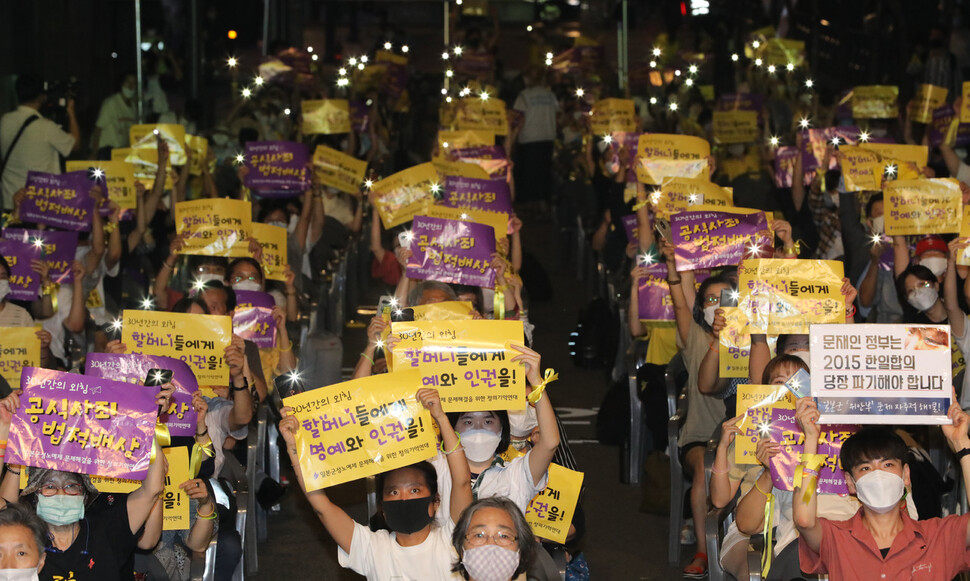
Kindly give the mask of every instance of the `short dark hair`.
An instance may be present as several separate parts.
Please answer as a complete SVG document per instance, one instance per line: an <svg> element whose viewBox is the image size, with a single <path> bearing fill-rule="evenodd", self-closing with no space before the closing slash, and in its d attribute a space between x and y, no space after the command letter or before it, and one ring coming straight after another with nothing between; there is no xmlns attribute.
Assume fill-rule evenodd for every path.
<svg viewBox="0 0 970 581"><path fill-rule="evenodd" d="M37 516L33 510L27 506L21 503L7 503L0 511L0 528L7 526L22 526L28 529L32 534L38 549L38 556L44 555L48 534L48 528L45 522Z"/></svg>
<svg viewBox="0 0 970 581"><path fill-rule="evenodd" d="M15 82L15 91L19 103L25 103L32 102L45 93L45 84L41 77L30 73L26 73L18 76Z"/></svg>
<svg viewBox="0 0 970 581"><path fill-rule="evenodd" d="M768 384L772 376L775 372L777 368L783 365L793 365L800 369L804 369L806 371L810 371L808 367L802 359L793 355L781 353L770 360L764 369L762 377L762 384ZM782 349L779 346L779 351Z"/></svg>
<svg viewBox="0 0 970 581"><path fill-rule="evenodd" d="M378 493L378 499L382 499L384 486L387 476L396 471L407 469L415 469L423 474L433 502L438 499L438 487L437 472L434 466L428 461L422 461L417 463L392 470L385 473L378 474L376 480L376 489Z"/></svg>
<svg viewBox="0 0 970 581"><path fill-rule="evenodd" d="M710 331L711 327L704 319L704 296L707 290L711 285L719 283L725 284L731 288L736 290L736 286L731 279L731 273L726 271L715 276L711 276L703 281L696 292L692 314L694 321L706 331Z"/></svg>
<svg viewBox="0 0 970 581"><path fill-rule="evenodd" d="M937 284L939 279L924 265L910 263L908 267L896 277L895 284L897 293L897 297L901 305L907 308L909 307L907 300L908 297L905 282L907 277L911 275L920 280Z"/></svg>
<svg viewBox="0 0 970 581"><path fill-rule="evenodd" d="M0 267L1 267L5 270L6 274L7 272L8 278L11 273L10 267L8 261L1 254L0 256Z"/></svg>
<svg viewBox="0 0 970 581"><path fill-rule="evenodd" d="M882 192L878 192L870 196L866 203L865 210L865 218L872 218L872 208L876 202L884 202L884 197Z"/></svg>
<svg viewBox="0 0 970 581"><path fill-rule="evenodd" d="M906 456L908 448L902 438L890 427L878 425L864 427L844 441L841 449L840 458L843 471L850 474L853 468L865 462L883 459L894 459L906 464Z"/></svg>
<svg viewBox="0 0 970 581"><path fill-rule="evenodd" d="M236 306L237 301L234 290L229 286L218 280L211 280L204 283L197 296L201 296L202 293L214 290L220 290L226 293L226 311L232 311Z"/></svg>
<svg viewBox="0 0 970 581"><path fill-rule="evenodd" d="M507 450L511 443L511 433L510 422L507 411L503 410L490 410L499 420L501 427L501 438L495 453L501 455ZM462 415L466 413L474 413L472 412L447 412L447 416L453 428L457 426L457 423Z"/></svg>
<svg viewBox="0 0 970 581"><path fill-rule="evenodd" d="M226 270L226 280L228 281L232 272L237 265L245 263L253 266L259 275L262 282L266 282L264 270L258 261L250 257L238 257L230 262Z"/></svg>
<svg viewBox="0 0 970 581"><path fill-rule="evenodd" d="M537 544L531 528L519 507L512 501L505 497L485 497L474 502L463 511L455 525L452 536L452 543L458 555L458 559L451 570L458 573L466 580L470 578L462 563L465 537L469 528L472 518L477 511L483 508L494 508L505 511L511 518L514 524L519 556L518 566L512 576L516 577L529 569L536 556Z"/></svg>
<svg viewBox="0 0 970 581"><path fill-rule="evenodd" d="M225 257L221 257L201 255L189 255L187 259L186 266L191 271L205 265L211 265L227 269L228 265L228 261Z"/></svg>
<svg viewBox="0 0 970 581"><path fill-rule="evenodd" d="M199 306L202 310L204 314L210 314L207 304L198 296L192 297L184 297L178 300L172 307L171 311L177 313L187 313L193 304Z"/></svg>

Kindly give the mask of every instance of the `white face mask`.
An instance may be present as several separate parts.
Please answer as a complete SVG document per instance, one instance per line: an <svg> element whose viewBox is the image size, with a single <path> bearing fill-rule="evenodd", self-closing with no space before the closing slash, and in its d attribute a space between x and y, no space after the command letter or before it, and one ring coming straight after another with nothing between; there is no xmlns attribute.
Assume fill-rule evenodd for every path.
<svg viewBox="0 0 970 581"><path fill-rule="evenodd" d="M296 229L299 222L299 216L295 215L290 215L289 221L287 227L288 234L292 234Z"/></svg>
<svg viewBox="0 0 970 581"><path fill-rule="evenodd" d="M883 514L893 510L902 498L904 491L904 481L899 475L883 470L874 470L859 478L855 483L857 499L865 506L876 513Z"/></svg>
<svg viewBox="0 0 970 581"><path fill-rule="evenodd" d="M488 430L478 429L469 430L461 434L461 444L464 450L466 458L470 461L475 462L485 462L491 460L495 455L498 446L501 440L501 436Z"/></svg>
<svg viewBox="0 0 970 581"><path fill-rule="evenodd" d="M237 291L261 291L261 286L258 282L254 281L245 280L232 285L232 288Z"/></svg>
<svg viewBox="0 0 970 581"><path fill-rule="evenodd" d="M928 257L920 260L919 264L929 269L934 275L938 277L942 275L946 272L947 264L947 259L943 257Z"/></svg>
<svg viewBox="0 0 970 581"><path fill-rule="evenodd" d="M0 569L0 581L37 581L39 578L37 568L27 568L23 569Z"/></svg>
<svg viewBox="0 0 970 581"><path fill-rule="evenodd" d="M268 221L267 225L285 228L287 227L287 223L283 221Z"/></svg>
<svg viewBox="0 0 970 581"><path fill-rule="evenodd" d="M4 300L8 296L10 292L10 287L9 280L5 279L0 281L0 301Z"/></svg>
<svg viewBox="0 0 970 581"><path fill-rule="evenodd" d="M201 282L221 281L224 279L221 275L214 273L202 273L195 276L195 279Z"/></svg>
<svg viewBox="0 0 970 581"><path fill-rule="evenodd" d="M921 312L927 311L935 304L938 299L938 291L932 287L919 287L910 293L907 298L910 305Z"/></svg>
<svg viewBox="0 0 970 581"><path fill-rule="evenodd" d="M704 319L705 323L709 326L713 326L715 316L715 312L719 307L716 305L705 307L703 311L704 315Z"/></svg>
<svg viewBox="0 0 970 581"><path fill-rule="evenodd" d="M884 216L880 216L878 217L872 218L872 230L874 234L883 234L885 230L884 221Z"/></svg>

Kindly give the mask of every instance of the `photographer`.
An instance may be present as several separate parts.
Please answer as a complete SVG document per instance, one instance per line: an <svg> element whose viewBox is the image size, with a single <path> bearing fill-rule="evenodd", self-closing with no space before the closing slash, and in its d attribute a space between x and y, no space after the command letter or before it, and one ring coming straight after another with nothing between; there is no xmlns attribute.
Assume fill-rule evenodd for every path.
<svg viewBox="0 0 970 581"><path fill-rule="evenodd" d="M57 174L61 173L60 156L66 156L76 149L80 141L80 132L75 114L73 98L66 101L66 109L69 125L69 133L53 122L43 117L40 112L47 99L44 83L38 76L27 74L18 77L15 86L19 107L15 110L4 115L0 121L0 173L2 188L2 198L3 208L9 210L13 206L12 199L15 192L25 186L27 174L31 170Z"/></svg>

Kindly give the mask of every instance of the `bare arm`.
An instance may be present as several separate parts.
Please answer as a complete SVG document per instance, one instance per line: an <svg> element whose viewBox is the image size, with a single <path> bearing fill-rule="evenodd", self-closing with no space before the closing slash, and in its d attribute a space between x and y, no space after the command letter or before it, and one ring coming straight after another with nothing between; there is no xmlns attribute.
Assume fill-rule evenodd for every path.
<svg viewBox="0 0 970 581"><path fill-rule="evenodd" d="M245 364L245 354L243 340L234 334L232 341L225 351L225 359L230 368L230 398L233 402L232 413L229 420L230 430L236 430L250 423L253 413L253 400L245 378L244 370Z"/></svg>
<svg viewBox="0 0 970 581"><path fill-rule="evenodd" d="M709 348L702 359L698 374L698 389L702 394L710 395L722 392L730 385L730 379L719 377L719 334L726 324L722 309L717 308L712 328L714 339Z"/></svg>
<svg viewBox="0 0 970 581"><path fill-rule="evenodd" d="M956 259L957 255L961 254L970 242L969 238L956 238L949 243L948 264L944 279L944 304L954 337L963 337L966 331L966 315L960 307L958 297L958 289Z"/></svg>
<svg viewBox="0 0 970 581"><path fill-rule="evenodd" d="M909 265L910 259L909 247L904 236L895 235L891 238L893 239L894 259L894 278L898 277Z"/></svg>
<svg viewBox="0 0 970 581"><path fill-rule="evenodd" d="M73 264L74 280L72 287L72 304L68 315L63 322L63 326L68 330L74 333L79 333L83 330L85 321L87 316L86 307L86 298L83 293L83 278L85 274L85 270L83 264L76 259Z"/></svg>
<svg viewBox="0 0 970 581"><path fill-rule="evenodd" d="M667 279L674 308L676 324L679 338L682 344L686 344L687 338L689 334L692 317L691 308L687 306L687 301L684 295L684 286L683 273L676 272L673 246L665 240L663 249L667 262Z"/></svg>
<svg viewBox="0 0 970 581"><path fill-rule="evenodd" d="M139 530L148 518L153 506L164 491L164 482L168 467L168 463L165 455L161 453L161 447L156 440L152 440L156 450L155 461L150 465L145 479L140 487L127 496L127 509L130 528L133 534Z"/></svg>
<svg viewBox="0 0 970 581"><path fill-rule="evenodd" d="M737 423L742 417L738 416L730 419L722 423L721 434L716 450L710 478L710 496L712 505L716 508L723 508L733 499L740 485L740 481L732 479L729 475L730 468L728 457L734 451L730 446L740 432Z"/></svg>
<svg viewBox="0 0 970 581"><path fill-rule="evenodd" d="M559 432L554 410L548 396L548 392L544 392L534 405L539 429L539 441L529 454L529 465L534 484L538 484L546 473L560 442ZM542 380L539 354L529 348L513 344L512 348L520 353L510 360L516 362L521 362L525 365L528 382L533 388L539 385Z"/></svg>
<svg viewBox="0 0 970 581"><path fill-rule="evenodd" d="M110 232L108 236L107 252L105 258L105 264L106 270L110 271L117 265L121 258L122 252L122 248L121 235L119 227L121 208L114 202L110 202L111 213L109 217Z"/></svg>
<svg viewBox="0 0 970 581"><path fill-rule="evenodd" d="M958 175L961 163L959 158L953 149L948 143L945 142L940 144L938 149L944 161L950 176L955 178Z"/></svg>
<svg viewBox="0 0 970 581"><path fill-rule="evenodd" d="M445 453L452 481L452 487L450 495L450 509L452 522L457 522L461 514L473 501L470 469L463 448L460 444L460 440L446 414L442 411L438 391L430 388L423 388L418 390L416 397L431 414L439 429L442 440L441 446Z"/></svg>
<svg viewBox="0 0 970 581"><path fill-rule="evenodd" d="M817 513L817 495L815 490L818 476L805 475L802 480L801 486L795 487L793 494L793 519L801 537L813 552L818 553L820 549L822 538L822 527L818 520ZM818 449L819 429L817 422L819 417L819 413L813 399L809 397L798 399L796 406L796 419L805 434L803 458L807 455L816 454Z"/></svg>
<svg viewBox="0 0 970 581"><path fill-rule="evenodd" d="M159 495L151 509L150 513L144 524L144 529L141 535L138 539L137 546L139 550L150 551L154 549L160 539L163 528L164 519L163 510L163 504L161 501L161 495Z"/></svg>

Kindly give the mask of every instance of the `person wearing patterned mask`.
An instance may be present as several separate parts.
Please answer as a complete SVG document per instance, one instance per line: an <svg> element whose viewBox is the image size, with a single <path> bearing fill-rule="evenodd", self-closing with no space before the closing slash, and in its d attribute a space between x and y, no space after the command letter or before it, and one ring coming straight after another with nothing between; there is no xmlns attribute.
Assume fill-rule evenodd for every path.
<svg viewBox="0 0 970 581"><path fill-rule="evenodd" d="M465 579L472 581L510 581L527 570L534 559L538 545L529 525L515 503L505 497L489 497L477 501L464 510L455 526L452 538L452 543L458 555L458 560L453 569Z"/></svg>

